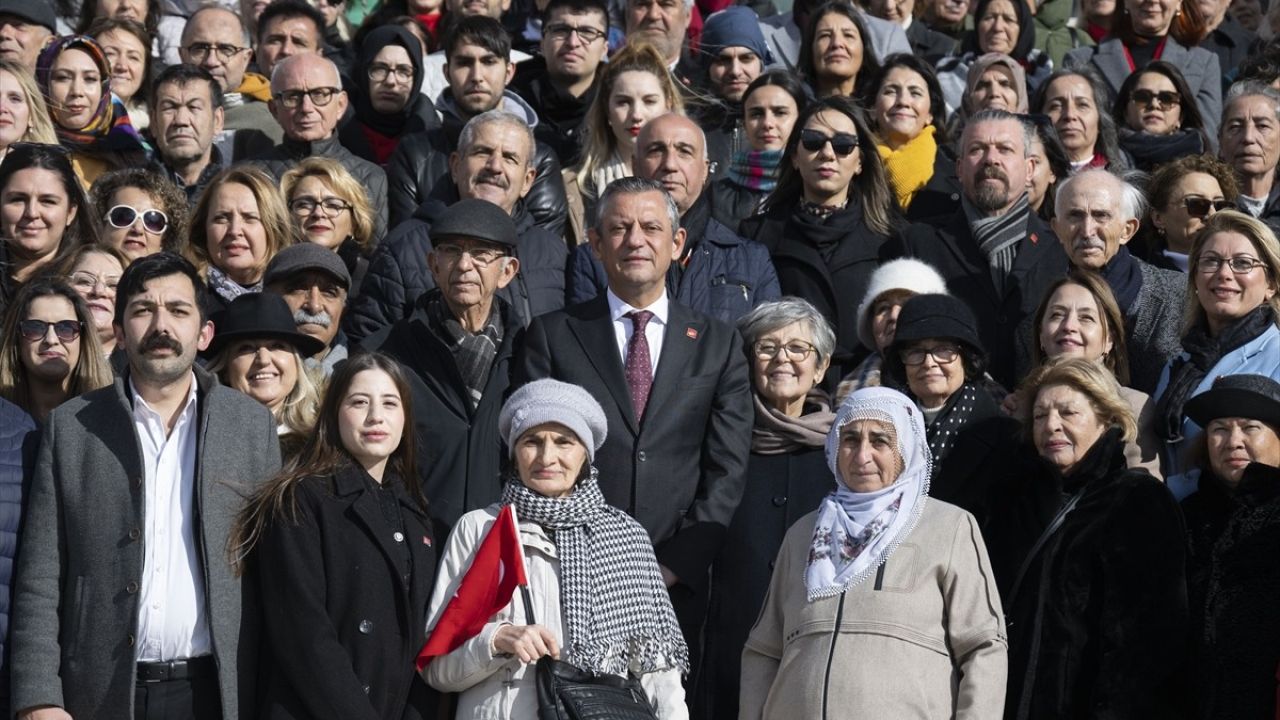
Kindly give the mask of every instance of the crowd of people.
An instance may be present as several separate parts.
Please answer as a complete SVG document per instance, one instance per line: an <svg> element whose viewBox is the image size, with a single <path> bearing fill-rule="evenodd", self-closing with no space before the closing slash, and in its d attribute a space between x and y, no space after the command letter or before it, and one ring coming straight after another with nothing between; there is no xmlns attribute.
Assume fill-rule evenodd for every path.
<svg viewBox="0 0 1280 720"><path fill-rule="evenodd" d="M557 717L547 674L566 668L629 697L640 717L670 720L849 718L1280 720L1280 4L1219 0L0 0L0 711L19 720L329 718L428 720ZM485 571L490 538L510 532L528 584L440 650Z"/></svg>

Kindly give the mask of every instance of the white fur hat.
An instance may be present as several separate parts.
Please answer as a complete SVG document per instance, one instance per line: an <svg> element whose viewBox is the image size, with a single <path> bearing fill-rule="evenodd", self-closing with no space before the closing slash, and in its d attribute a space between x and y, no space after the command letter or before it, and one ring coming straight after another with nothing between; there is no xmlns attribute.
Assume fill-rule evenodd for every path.
<svg viewBox="0 0 1280 720"><path fill-rule="evenodd" d="M872 334L868 315L876 299L885 292L897 289L907 290L917 294L948 294L944 279L931 265L913 258L901 258L881 265L872 275L867 288L857 310L857 331L859 340L866 348L874 351L876 347Z"/></svg>

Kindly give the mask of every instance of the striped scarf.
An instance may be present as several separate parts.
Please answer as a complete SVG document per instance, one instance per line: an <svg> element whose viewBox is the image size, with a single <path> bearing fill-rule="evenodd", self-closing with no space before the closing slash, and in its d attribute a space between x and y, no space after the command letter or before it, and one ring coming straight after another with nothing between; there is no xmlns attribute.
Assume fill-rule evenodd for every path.
<svg viewBox="0 0 1280 720"><path fill-rule="evenodd" d="M72 35L57 38L41 52L37 61L36 80L51 111L61 105L51 96L50 75L56 59L66 50L80 50L93 60L100 74L101 94L98 105L88 123L83 128L66 128L55 121L54 125L59 144L71 150L111 151L144 150L143 141L131 121L123 102L110 91L110 66L101 47L93 38L86 35Z"/></svg>
<svg viewBox="0 0 1280 720"><path fill-rule="evenodd" d="M760 151L749 150L735 153L729 167L729 178L734 184L747 189L764 193L771 193L776 187L780 171L783 151L781 149Z"/></svg>
<svg viewBox="0 0 1280 720"><path fill-rule="evenodd" d="M1016 257L1018 242L1026 237L1030 208L1027 194L1024 192L1007 212L999 216L985 217L962 196L961 202L966 214L971 232L981 251L988 259L993 281L998 289L1002 289Z"/></svg>

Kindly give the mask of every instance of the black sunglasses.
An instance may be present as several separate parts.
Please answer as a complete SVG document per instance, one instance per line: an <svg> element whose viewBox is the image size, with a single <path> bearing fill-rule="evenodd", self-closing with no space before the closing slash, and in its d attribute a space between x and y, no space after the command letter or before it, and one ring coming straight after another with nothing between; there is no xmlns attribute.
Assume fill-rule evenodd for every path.
<svg viewBox="0 0 1280 720"><path fill-rule="evenodd" d="M1133 91L1130 96L1131 101L1140 105L1146 106L1151 104L1153 100L1157 101L1160 108L1168 108L1180 105L1181 101L1181 97L1177 92L1169 91L1161 91L1157 92L1145 89L1138 89Z"/></svg>
<svg viewBox="0 0 1280 720"><path fill-rule="evenodd" d="M64 320L51 322L35 319L27 319L19 322L18 326L20 334L25 340L34 342L42 339L46 336L49 326L53 327L55 335L60 342L67 343L77 340L81 332L82 322L71 320Z"/></svg>
<svg viewBox="0 0 1280 720"><path fill-rule="evenodd" d="M111 226L118 229L126 229L132 226L140 215L142 219L144 229L148 232L159 235L164 233L168 226L168 218L162 211L152 208L145 209L140 211L128 205L116 205L107 212L107 219Z"/></svg>
<svg viewBox="0 0 1280 720"><path fill-rule="evenodd" d="M806 129L801 131L800 138L800 143L804 149L810 152L819 152L828 142L837 156L844 157L850 155L858 146L858 136L848 133L838 132L830 136L816 130Z"/></svg>
<svg viewBox="0 0 1280 720"><path fill-rule="evenodd" d="M1194 197L1184 197L1182 203L1190 216L1198 218L1203 218L1207 217L1211 208L1216 212L1220 212L1235 207L1232 203L1224 199L1216 200L1210 200L1206 198Z"/></svg>

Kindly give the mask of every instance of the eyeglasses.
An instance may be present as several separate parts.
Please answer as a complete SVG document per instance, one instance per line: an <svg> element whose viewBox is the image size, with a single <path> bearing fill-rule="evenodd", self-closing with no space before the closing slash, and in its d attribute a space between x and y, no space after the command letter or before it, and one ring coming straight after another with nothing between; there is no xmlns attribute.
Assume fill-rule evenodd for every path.
<svg viewBox="0 0 1280 720"><path fill-rule="evenodd" d="M797 340L793 340L783 344L766 341L756 342L753 347L756 357L761 360L773 360L780 352L785 351L787 357L799 361L805 361L816 348L809 343Z"/></svg>
<svg viewBox="0 0 1280 720"><path fill-rule="evenodd" d="M99 284L113 295L117 290L121 275L106 276L93 274L86 271L78 271L69 276L69 284L76 290L82 294L92 292Z"/></svg>
<svg viewBox="0 0 1280 720"><path fill-rule="evenodd" d="M112 227L119 229L126 229L132 227L140 215L146 232L159 235L164 233L168 226L168 219L165 213L157 209L151 208L140 210L127 205L116 205L107 212L106 219Z"/></svg>
<svg viewBox="0 0 1280 720"><path fill-rule="evenodd" d="M330 218L335 217L345 211L352 209L353 205L339 198L333 197L328 197L318 201L314 198L304 197L289 201L289 208L296 216L305 217L310 215L319 207L323 215Z"/></svg>
<svg viewBox="0 0 1280 720"><path fill-rule="evenodd" d="M806 129L801 131L800 142L804 149L810 152L820 152L826 144L830 143L833 151L837 156L845 157L851 154L858 146L858 136L848 133L838 132L831 136L826 135L819 131Z"/></svg>
<svg viewBox="0 0 1280 720"><path fill-rule="evenodd" d="M606 31L588 26L573 26L566 24L558 23L544 28L545 34L555 40L563 42L567 40L572 34L576 33L583 43L591 44L606 36Z"/></svg>
<svg viewBox="0 0 1280 720"><path fill-rule="evenodd" d="M407 83L413 81L414 71L413 66L407 65L390 66L382 63L375 63L370 66L368 70L368 77L374 82L382 82L388 79L393 73L396 79Z"/></svg>
<svg viewBox="0 0 1280 720"><path fill-rule="evenodd" d="M1180 105L1181 101L1181 97L1177 92L1169 91L1161 91L1157 92L1145 89L1138 89L1131 92L1130 99L1134 103L1145 106L1151 104L1153 100L1157 101L1160 108L1170 108Z"/></svg>
<svg viewBox="0 0 1280 720"><path fill-rule="evenodd" d="M38 341L46 337L49 328L53 327L56 338L61 342L66 343L72 342L80 336L83 326L81 322L73 320L64 320L51 322L35 319L27 319L19 322L18 326L21 336L26 340L31 342Z"/></svg>
<svg viewBox="0 0 1280 720"><path fill-rule="evenodd" d="M1183 197L1182 203L1189 215L1193 217L1202 219L1207 217L1211 208L1216 212L1220 212L1233 207L1232 203L1224 199L1216 200L1210 200L1206 198L1196 197Z"/></svg>
<svg viewBox="0 0 1280 720"><path fill-rule="evenodd" d="M908 366L918 366L923 364L927 356L931 356L939 364L948 364L955 361L960 355L959 347L952 345L942 345L931 348L917 348L904 351L899 354L903 363Z"/></svg>
<svg viewBox="0 0 1280 720"><path fill-rule="evenodd" d="M1205 255L1198 259L1196 265L1197 270L1202 274L1211 275L1217 273L1225 263L1234 275L1245 275L1250 273L1257 267L1267 267L1265 263L1255 258L1244 256L1237 256L1229 258L1225 258L1215 255Z"/></svg>
<svg viewBox="0 0 1280 720"><path fill-rule="evenodd" d="M292 90L276 93L275 98L287 108L295 108L301 105L304 96L309 97L313 105L317 107L323 107L328 105L337 93L341 92L341 88L333 87L321 87L308 90Z"/></svg>
<svg viewBox="0 0 1280 720"><path fill-rule="evenodd" d="M196 63L204 62L212 52L216 52L218 58L223 62L228 62L235 56L249 48L227 44L193 43L185 48L187 55Z"/></svg>
<svg viewBox="0 0 1280 720"><path fill-rule="evenodd" d="M436 246L432 251L444 261L450 263L458 262L464 254L469 255L476 266L486 267L498 259L506 256L505 252L491 248L464 248L454 244L442 244Z"/></svg>

